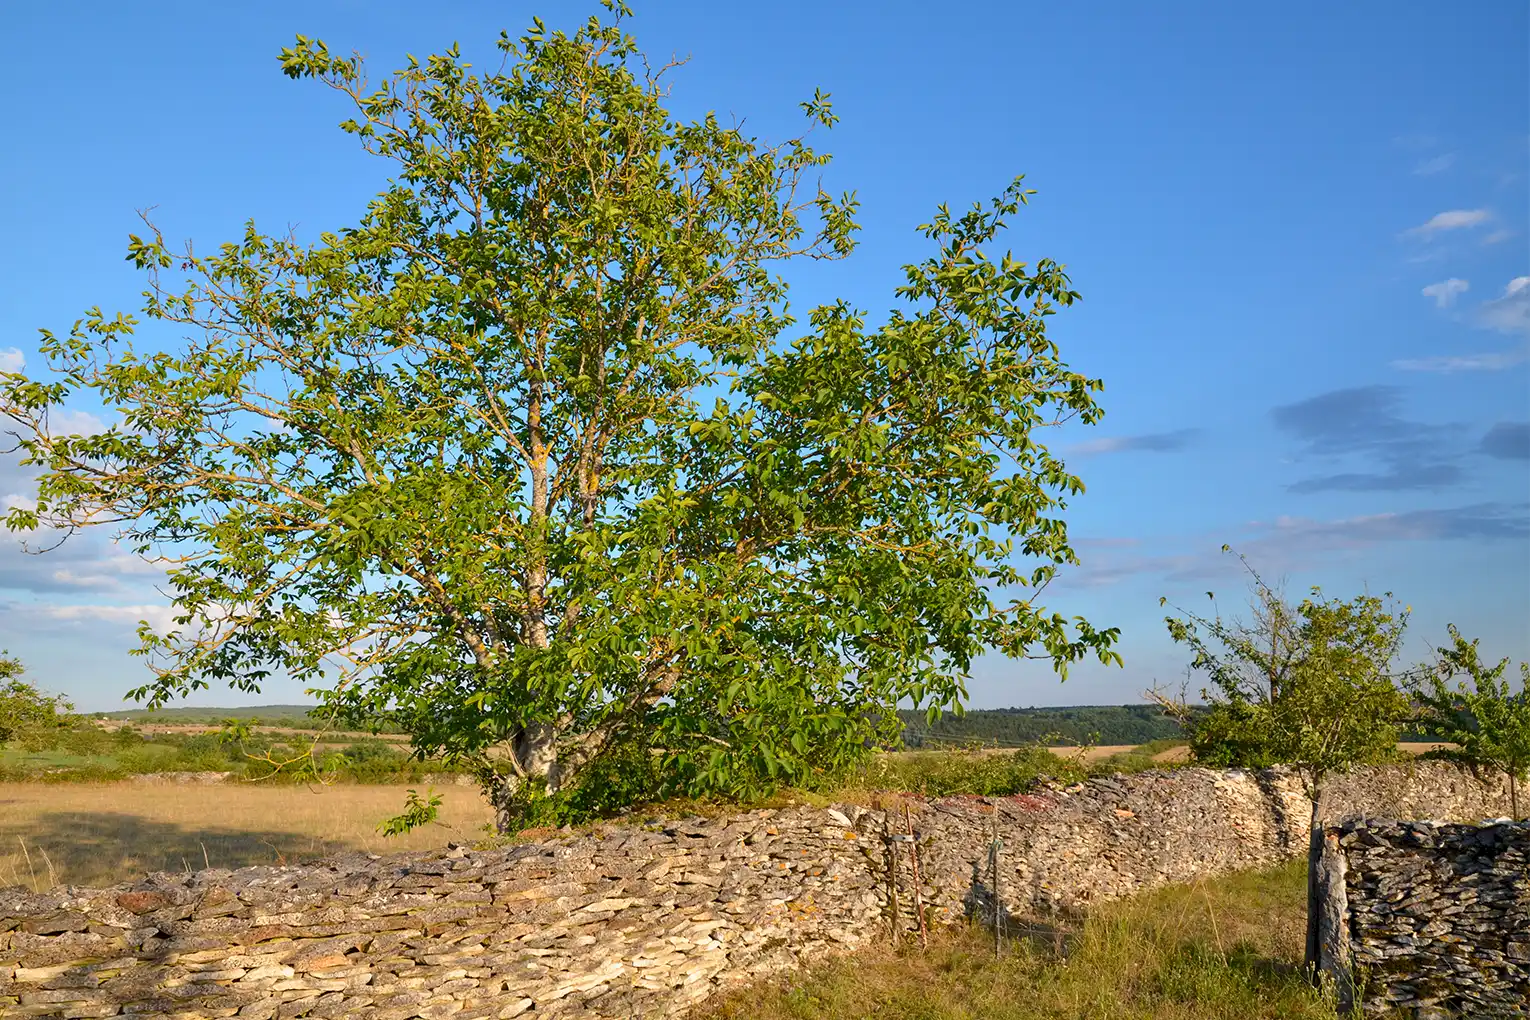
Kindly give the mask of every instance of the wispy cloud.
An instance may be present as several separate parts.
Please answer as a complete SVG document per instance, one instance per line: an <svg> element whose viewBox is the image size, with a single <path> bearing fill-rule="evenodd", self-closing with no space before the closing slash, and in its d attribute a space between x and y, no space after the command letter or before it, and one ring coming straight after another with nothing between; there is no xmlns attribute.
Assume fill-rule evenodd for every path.
<svg viewBox="0 0 1530 1020"><path fill-rule="evenodd" d="M1458 296L1470 289L1469 281L1458 278L1451 278L1446 280L1428 285L1422 288L1421 292L1423 296L1434 300L1438 308L1448 308L1453 306Z"/></svg>
<svg viewBox="0 0 1530 1020"><path fill-rule="evenodd" d="M1267 525L1255 525L1255 530L1264 540L1297 546L1310 553L1367 547L1384 542L1439 540L1524 540L1530 536L1530 504L1481 503L1465 506L1367 515L1327 521L1293 517L1281 517Z"/></svg>
<svg viewBox="0 0 1530 1020"><path fill-rule="evenodd" d="M1452 464L1437 463L1414 466L1396 465L1384 472L1344 472L1304 479L1288 486L1288 491L1299 494L1333 491L1374 492L1420 491L1444 489L1459 482L1464 474L1460 467Z"/></svg>
<svg viewBox="0 0 1530 1020"><path fill-rule="evenodd" d="M1468 320L1479 328L1524 337L1519 346L1504 350L1397 360L1389 364L1396 370L1437 373L1478 372L1502 371L1530 361L1530 275L1511 279L1501 296L1482 303L1473 310Z"/></svg>
<svg viewBox="0 0 1530 1020"><path fill-rule="evenodd" d="M1437 356L1415 359L1402 359L1391 362L1390 367L1402 371L1448 374L1467 372L1499 371L1511 368L1530 360L1530 349L1503 351L1454 356Z"/></svg>
<svg viewBox="0 0 1530 1020"><path fill-rule="evenodd" d="M1456 153L1445 153L1422 161L1415 165L1413 173L1420 176L1432 176L1443 172L1448 169L1455 163Z"/></svg>
<svg viewBox="0 0 1530 1020"><path fill-rule="evenodd" d="M1530 461L1530 422L1501 422L1494 425L1483 438L1478 448L1481 453L1498 459Z"/></svg>
<svg viewBox="0 0 1530 1020"><path fill-rule="evenodd" d="M1099 438L1074 445L1069 452L1084 456L1129 452L1173 452L1183 449L1196 439L1202 430L1195 428L1187 428L1168 432Z"/></svg>
<svg viewBox="0 0 1530 1020"><path fill-rule="evenodd" d="M1405 235L1429 238L1441 232L1471 228L1490 222L1491 214L1485 208L1473 210L1452 210L1438 213L1422 224L1408 229Z"/></svg>
<svg viewBox="0 0 1530 1020"><path fill-rule="evenodd" d="M1116 551L1099 539L1078 567L1058 575L1062 587L1102 588L1140 577L1153 577L1164 583L1216 583L1237 576L1241 569L1237 560L1220 552L1221 542L1229 541L1270 576L1331 564L1334 558L1390 543L1433 541L1487 541L1522 542L1530 538L1530 503L1481 503L1462 506L1327 519L1287 516L1220 529L1216 535L1180 536L1138 546L1136 540ZM1184 551L1187 541L1195 545L1194 551Z"/></svg>
<svg viewBox="0 0 1530 1020"><path fill-rule="evenodd" d="M40 604L30 608L41 621L85 627L94 624L124 627L135 631L140 622L146 621L155 632L162 634L181 628L173 619L180 612L166 603L148 603L133 605L112 605Z"/></svg>
<svg viewBox="0 0 1530 1020"><path fill-rule="evenodd" d="M1499 228L1484 236L1480 242L1484 245L1492 245L1500 243L1515 236L1515 232L1507 228Z"/></svg>
<svg viewBox="0 0 1530 1020"><path fill-rule="evenodd" d="M1388 385L1340 389L1273 409L1270 414L1276 426L1304 444L1304 454L1321 458L1358 458L1373 462L1379 470L1335 472L1299 480L1288 487L1291 492L1350 491L1408 491L1446 488L1460 479L1461 469L1448 461L1448 441L1460 428L1452 425L1433 425L1406 420L1398 412L1402 391Z"/></svg>
<svg viewBox="0 0 1530 1020"><path fill-rule="evenodd" d="M1478 319L1485 327L1506 333L1530 335L1530 276L1520 276L1511 280L1500 297L1485 303L1478 309Z"/></svg>
<svg viewBox="0 0 1530 1020"><path fill-rule="evenodd" d="M22 352L15 348L0 349L0 372L19 372L24 368L25 358Z"/></svg>

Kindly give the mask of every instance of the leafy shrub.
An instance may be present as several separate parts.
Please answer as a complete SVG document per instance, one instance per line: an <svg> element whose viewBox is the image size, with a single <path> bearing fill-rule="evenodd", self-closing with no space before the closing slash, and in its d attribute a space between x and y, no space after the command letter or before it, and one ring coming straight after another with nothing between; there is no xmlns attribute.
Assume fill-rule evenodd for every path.
<svg viewBox="0 0 1530 1020"><path fill-rule="evenodd" d="M590 765L574 788L566 793L547 820L554 824L575 824L595 818L613 816L638 805L660 801L678 793L685 787L682 776L663 767L662 759L644 741L630 740L614 746Z"/></svg>
<svg viewBox="0 0 1530 1020"><path fill-rule="evenodd" d="M1215 705L1199 720L1190 740L1191 755L1198 764L1216 768L1240 767L1258 769L1271 767L1282 760L1274 741L1274 732L1268 721L1265 706L1245 701L1227 701Z"/></svg>
<svg viewBox="0 0 1530 1020"><path fill-rule="evenodd" d="M1061 757L1040 746L1007 753L998 753L967 750L879 755L846 781L847 785L937 796L960 794L999 796L1018 794L1032 787L1043 776L1067 782L1077 782L1087 777L1087 770L1075 759Z"/></svg>
<svg viewBox="0 0 1530 1020"><path fill-rule="evenodd" d="M12 740L27 742L48 740L53 732L73 726L76 717L69 714L73 706L62 695L48 695L35 686L19 679L26 669L20 661L0 650L0 743Z"/></svg>
<svg viewBox="0 0 1530 1020"><path fill-rule="evenodd" d="M372 737L356 741L347 746L341 753L346 760L353 765L381 762L396 766L406 760L408 756L395 745L387 741Z"/></svg>

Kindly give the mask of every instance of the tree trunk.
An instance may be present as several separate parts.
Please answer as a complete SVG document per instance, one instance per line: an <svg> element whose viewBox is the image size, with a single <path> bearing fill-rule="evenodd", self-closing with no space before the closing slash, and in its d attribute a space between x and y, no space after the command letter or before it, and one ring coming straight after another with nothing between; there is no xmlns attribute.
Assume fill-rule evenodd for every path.
<svg viewBox="0 0 1530 1020"><path fill-rule="evenodd" d="M494 825L497 834L506 835L516 831L521 817L521 807L518 797L523 782L517 776L496 776L480 780L484 793L494 810Z"/></svg>
<svg viewBox="0 0 1530 1020"><path fill-rule="evenodd" d="M1307 879L1307 922L1304 970L1313 981L1317 983L1320 950L1319 943L1319 919L1321 907L1319 893L1319 869L1323 847L1323 829L1325 809L1325 789L1321 782L1315 785L1309 827L1309 841Z"/></svg>
<svg viewBox="0 0 1530 1020"><path fill-rule="evenodd" d="M518 732L512 742L512 751L530 783L543 782L548 795L557 793L561 786L555 727L550 723L542 722L529 724Z"/></svg>
<svg viewBox="0 0 1530 1020"><path fill-rule="evenodd" d="M511 741L509 750L522 774L504 774L489 770L487 765L478 773L479 784L494 810L495 831L503 836L520 830L527 822L527 808L538 795L556 794L562 786L562 771L556 744L556 730L550 723L529 725L517 732Z"/></svg>
<svg viewBox="0 0 1530 1020"><path fill-rule="evenodd" d="M1518 806L1517 787L1517 781L1515 773L1511 771L1508 774L1511 805L1511 819L1516 822L1520 820L1520 814Z"/></svg>

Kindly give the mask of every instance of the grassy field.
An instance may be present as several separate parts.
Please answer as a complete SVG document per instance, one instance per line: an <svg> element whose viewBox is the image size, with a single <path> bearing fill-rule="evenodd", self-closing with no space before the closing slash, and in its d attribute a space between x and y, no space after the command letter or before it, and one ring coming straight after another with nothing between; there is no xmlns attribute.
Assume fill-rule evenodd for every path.
<svg viewBox="0 0 1530 1020"><path fill-rule="evenodd" d="M996 959L992 932L974 927L935 936L927 953L910 944L862 951L768 985L740 991L704 1010L698 1020L1077 1020L1253 1020L1336 1018L1335 1009L1307 986L1298 972L1303 951L1305 894L1304 861L1276 869L1168 888L1097 909L1085 923L1070 931L1032 933L1007 940Z"/></svg>
<svg viewBox="0 0 1530 1020"><path fill-rule="evenodd" d="M295 862L353 848L381 853L480 838L493 813L474 787L451 787L442 792L441 822L401 837L385 838L374 831L379 821L402 811L406 787L341 784L325 787L277 786L254 784L182 785L162 783L0 783L0 885L17 884L40 890L66 884L96 886L131 880L146 872Z"/></svg>

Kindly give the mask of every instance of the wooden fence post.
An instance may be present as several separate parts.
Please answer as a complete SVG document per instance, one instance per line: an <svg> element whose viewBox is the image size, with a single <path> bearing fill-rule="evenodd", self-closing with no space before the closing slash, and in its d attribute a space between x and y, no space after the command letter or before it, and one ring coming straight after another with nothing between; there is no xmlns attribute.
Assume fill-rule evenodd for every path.
<svg viewBox="0 0 1530 1020"><path fill-rule="evenodd" d="M1318 970L1321 982L1333 988L1336 994L1340 1014L1353 1011L1355 994L1346 883L1347 861L1339 841L1339 831L1331 827L1325 830L1317 875L1318 897Z"/></svg>

